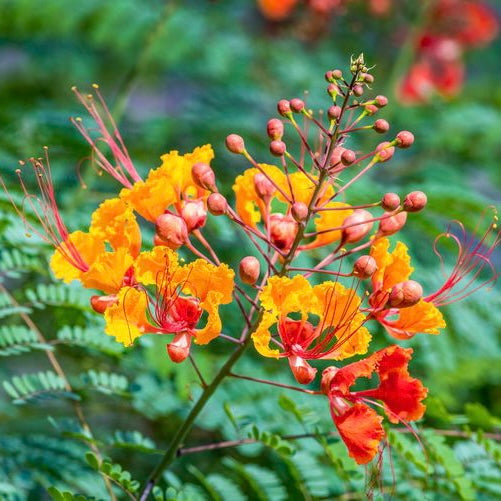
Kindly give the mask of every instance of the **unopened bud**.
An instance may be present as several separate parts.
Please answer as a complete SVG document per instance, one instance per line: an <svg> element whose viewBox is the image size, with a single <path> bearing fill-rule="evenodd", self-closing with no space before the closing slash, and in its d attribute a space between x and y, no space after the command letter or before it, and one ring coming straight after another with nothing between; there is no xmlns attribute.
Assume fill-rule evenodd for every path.
<svg viewBox="0 0 501 501"><path fill-rule="evenodd" d="M334 80L333 76L333 72L330 70L326 72L324 76L326 81L329 82L333 81Z"/></svg>
<svg viewBox="0 0 501 501"><path fill-rule="evenodd" d="M358 85L358 84L354 86L352 90L354 95L358 97L362 96L364 92L364 89L362 85Z"/></svg>
<svg viewBox="0 0 501 501"><path fill-rule="evenodd" d="M417 304L421 299L423 295L423 290L421 285L418 282L411 280L399 283L392 287L388 300L388 305L395 308L406 308Z"/></svg>
<svg viewBox="0 0 501 501"><path fill-rule="evenodd" d="M378 133L385 133L390 129L390 125L389 124L386 120L382 119L379 119L375 121L373 125L373 129Z"/></svg>
<svg viewBox="0 0 501 501"><path fill-rule="evenodd" d="M107 295L101 296L97 295L93 295L90 299L91 306L96 313L104 314L105 310L111 305L117 302L117 295Z"/></svg>
<svg viewBox="0 0 501 501"><path fill-rule="evenodd" d="M363 239L371 230L373 226L373 221L369 221L373 218L371 213L363 209L357 209L343 221L342 238L342 243L355 243Z"/></svg>
<svg viewBox="0 0 501 501"><path fill-rule="evenodd" d="M398 133L396 137L396 141L397 147L405 149L405 148L409 148L413 144L415 139L413 134L411 132L407 131L402 131Z"/></svg>
<svg viewBox="0 0 501 501"><path fill-rule="evenodd" d="M339 119L342 110L340 106L334 105L329 108L327 113L330 120L335 120Z"/></svg>
<svg viewBox="0 0 501 501"><path fill-rule="evenodd" d="M377 271L377 264L375 260L372 256L366 255L361 256L355 261L352 274L362 280L369 278Z"/></svg>
<svg viewBox="0 0 501 501"><path fill-rule="evenodd" d="M391 159L394 154L395 150L394 146L390 146L391 143L386 141L379 144L376 149L376 155L377 161L382 163L387 161Z"/></svg>
<svg viewBox="0 0 501 501"><path fill-rule="evenodd" d="M162 243L172 249L177 249L187 242L188 238L188 228L183 218L177 215L169 213L164 213L157 218L155 222L156 235L161 239Z"/></svg>
<svg viewBox="0 0 501 501"><path fill-rule="evenodd" d="M324 369L322 373L321 386L321 391L325 394L329 394L332 380L339 369L335 367L331 366Z"/></svg>
<svg viewBox="0 0 501 501"><path fill-rule="evenodd" d="M296 202L292 204L291 209L291 213L294 219L298 222L302 222L307 218L308 214L308 208L306 204L302 202Z"/></svg>
<svg viewBox="0 0 501 501"><path fill-rule="evenodd" d="M380 108L384 107L388 105L388 99L387 97L382 95L378 95L374 100L377 107L378 106Z"/></svg>
<svg viewBox="0 0 501 501"><path fill-rule="evenodd" d="M360 77L365 83L370 84L374 83L374 76L368 73L362 73L360 76Z"/></svg>
<svg viewBox="0 0 501 501"><path fill-rule="evenodd" d="M330 166L333 167L339 165L341 162L341 158L343 154L346 150L343 146L338 146L333 149L330 159Z"/></svg>
<svg viewBox="0 0 501 501"><path fill-rule="evenodd" d="M271 154L275 156L280 157L284 155L286 151L286 145L283 141L279 140L275 140L270 143L270 150Z"/></svg>
<svg viewBox="0 0 501 501"><path fill-rule="evenodd" d="M278 213L273 213L269 219L269 226L270 238L273 244L279 249L286 252L290 250L296 236L297 230L297 223L292 216L289 216Z"/></svg>
<svg viewBox="0 0 501 501"><path fill-rule="evenodd" d="M290 355L288 359L291 370L297 382L304 385L311 383L314 379L317 373L317 369L313 368L307 361L300 357L295 355Z"/></svg>
<svg viewBox="0 0 501 501"><path fill-rule="evenodd" d="M351 150L347 149L342 153L341 157L341 161L343 165L348 166L354 163L356 159L356 154Z"/></svg>
<svg viewBox="0 0 501 501"><path fill-rule="evenodd" d="M268 178L262 173L260 172L255 174L254 179L254 184L256 192L260 198L265 201L269 201L276 191L276 188L269 178Z"/></svg>
<svg viewBox="0 0 501 501"><path fill-rule="evenodd" d="M267 123L267 133L269 138L273 140L279 140L282 138L284 131L284 126L282 121L278 119L274 118L270 119Z"/></svg>
<svg viewBox="0 0 501 501"><path fill-rule="evenodd" d="M190 200L185 202L181 210L181 215L186 224L187 228L189 232L202 227L205 225L207 217L207 212L205 208L203 200Z"/></svg>
<svg viewBox="0 0 501 501"><path fill-rule="evenodd" d="M427 197L425 193L421 191L413 191L406 196L404 200L403 207L405 211L412 212L418 212L424 209L427 203Z"/></svg>
<svg viewBox="0 0 501 501"><path fill-rule="evenodd" d="M182 332L175 335L173 341L167 345L167 352L170 359L175 363L181 363L189 356L189 352L190 348L192 335L186 332Z"/></svg>
<svg viewBox="0 0 501 501"><path fill-rule="evenodd" d="M260 272L260 264L257 258L253 256L246 256L240 261L239 268L239 276L243 282L251 285L255 284L259 278Z"/></svg>
<svg viewBox="0 0 501 501"><path fill-rule="evenodd" d="M389 217L386 217L380 220L378 232L378 236L388 236L396 233L402 229L406 222L407 216L407 212L399 212L399 213Z"/></svg>
<svg viewBox="0 0 501 501"><path fill-rule="evenodd" d="M400 205L400 198L398 194L389 192L384 195L381 201L381 205L384 210L388 212L391 212L397 209Z"/></svg>
<svg viewBox="0 0 501 501"><path fill-rule="evenodd" d="M229 134L226 139L226 146L229 151L236 154L243 154L245 150L245 146L243 138L239 135L235 134Z"/></svg>
<svg viewBox="0 0 501 501"><path fill-rule="evenodd" d="M286 117L290 116L291 112L290 102L288 100L282 99L277 104L277 110L279 114L285 117Z"/></svg>
<svg viewBox="0 0 501 501"><path fill-rule="evenodd" d="M335 99L338 94L339 96L340 92L339 88L336 84L332 83L330 84L329 84L327 88L327 92L331 97Z"/></svg>
<svg viewBox="0 0 501 501"><path fill-rule="evenodd" d="M379 108L376 106L372 104L370 104L365 106L365 111L368 116L371 116L378 112Z"/></svg>
<svg viewBox="0 0 501 501"><path fill-rule="evenodd" d="M305 105L305 104L301 99L295 98L290 101L290 107L292 111L296 113L299 113L304 109Z"/></svg>
<svg viewBox="0 0 501 501"><path fill-rule="evenodd" d="M336 81L337 80L341 79L343 75L342 74L342 70L338 69L334 69L332 72L332 79L333 77Z"/></svg>
<svg viewBox="0 0 501 501"><path fill-rule="evenodd" d="M207 163L200 162L193 165L191 173L194 183L201 188L206 190L213 191L217 191L215 183L215 176L214 172L211 167Z"/></svg>
<svg viewBox="0 0 501 501"><path fill-rule="evenodd" d="M212 193L207 200L207 206L210 213L216 216L219 216L225 214L228 206L226 198L222 195L218 193Z"/></svg>

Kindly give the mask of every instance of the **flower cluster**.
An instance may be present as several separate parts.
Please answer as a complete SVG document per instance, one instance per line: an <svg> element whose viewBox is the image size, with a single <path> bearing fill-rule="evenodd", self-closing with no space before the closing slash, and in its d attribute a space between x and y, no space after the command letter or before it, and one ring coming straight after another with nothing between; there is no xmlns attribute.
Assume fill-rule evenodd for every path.
<svg viewBox="0 0 501 501"><path fill-rule="evenodd" d="M470 0L440 0L431 3L429 11L426 15L426 21L420 30L415 41L415 60L399 85L399 95L402 102L409 104L417 104L426 102L436 94L446 97L452 97L458 94L461 90L464 78L464 70L463 53L469 49L485 45L491 42L498 35L499 25L495 15L488 6L481 2Z"/></svg>
<svg viewBox="0 0 501 501"><path fill-rule="evenodd" d="M12 202L30 232L35 232L56 247L50 265L56 277L66 282L79 279L83 286L99 292L90 299L93 310L104 315L107 334L129 347L143 334L170 336L166 351L173 362L183 362L190 354L191 341L203 345L218 337L239 345L241 353L252 341L258 353L273 360L286 358L293 376L299 385L316 384L318 360L329 361L316 390L288 387L326 397L334 423L351 456L360 464L373 460L385 435L381 416L374 407L381 408L391 423L415 421L424 416L426 388L407 371L413 351L393 344L371 353L370 324L380 323L391 337L401 341L419 334L439 334L446 324L439 308L466 295L497 278L489 259L501 239L494 213L481 237L469 233L461 226L452 227L441 238L450 238L459 248L456 262L440 288L425 295L420 283L410 278L413 271L407 247L400 241L393 244L389 237L401 231L410 215L426 208L427 196L418 190L401 197L395 193L384 193L362 204L349 204L348 194L359 179L389 162L397 150L411 147L415 136L404 130L363 153L349 149L354 133L387 134L391 124L377 116L388 103L386 96L364 97L374 80L362 57L352 58L348 75L337 69L325 73L330 104L322 113L314 113L301 98L279 100L277 108L280 117L268 120L267 132L273 163L258 163L247 149L241 136L231 133L226 139L227 150L246 159L251 165L233 181L234 205L218 191L216 176L210 165L215 154L208 144L183 155L175 150L162 156L160 166L149 171L144 180L137 171L96 85L93 94L84 95L73 89L97 125L97 134L78 117L72 120L92 148L96 164L121 184L116 197L104 201L91 215L88 231L68 231L58 210L48 157L33 159L17 170L26 199L21 207ZM221 262L207 235L206 221L209 215L229 218L254 246L255 255L240 256L236 282L233 268ZM240 336L223 334L219 306L235 302L243 316L244 327ZM31 194L23 177L27 167L34 173L41 194ZM352 390L359 378L378 378L372 389ZM145 243L139 217L154 228L154 240ZM35 226L23 211L28 210L38 216L41 225ZM306 253L314 266L298 267ZM112 158L108 158L100 148L105 143ZM194 256L186 261L181 255Z"/></svg>

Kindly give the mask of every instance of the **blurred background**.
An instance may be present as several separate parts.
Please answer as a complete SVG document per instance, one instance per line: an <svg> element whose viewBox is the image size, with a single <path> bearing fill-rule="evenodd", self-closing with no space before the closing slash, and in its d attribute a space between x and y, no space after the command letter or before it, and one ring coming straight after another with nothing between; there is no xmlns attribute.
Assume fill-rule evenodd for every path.
<svg viewBox="0 0 501 501"><path fill-rule="evenodd" d="M430 292L440 283L439 263L433 252L433 240L453 218L462 220L469 231L475 227L486 207L501 201L501 41L497 33L501 7L498 1L434 0L321 0L133 1L0 0L0 174L15 200L21 199L15 171L18 160L41 155L43 145L48 145L58 200L70 230L87 227L90 211L119 188L110 177L98 175L89 158L89 148L68 119L86 114L70 90L74 84L84 93L96 82L110 107L139 173L160 165L159 155L174 149L183 153L210 142L217 153L213 165L224 193L232 198L231 181L249 165L224 150L224 137L233 132L244 136L248 149L261 162L271 162L265 128L280 98L306 97L313 109L329 107L324 72L338 67L347 71L350 56L362 52L375 77L374 94L385 94L391 103L379 113L392 124L390 135L406 128L416 134L415 146L398 154L359 184L350 202L376 200L388 190L404 195L417 189L427 192L430 206L401 232L414 257L416 276ZM47 488L53 486L98 499L108 499L104 487L83 458L88 445L67 401L78 397L106 454L142 482L199 391L189 365L173 366L165 356L164 340L141 339L142 349L125 351L104 335L102 321L88 308L89 291L55 282L46 268L51 249L34 238L26 238L4 192L0 190L0 282L9 292L0 294L0 375L7 388L0 396L0 499L48 499ZM420 335L404 344L416 350L412 370L429 388L428 413L419 435L429 449L426 457L413 436L392 435L393 468L385 467L378 496L389 492L401 499L501 499L501 448L495 440L501 428L501 300L499 284L445 310L448 327L439 337ZM337 440L318 439L289 442L296 452L260 444L182 457L162 483L164 499L366 499L366 481ZM191 445L267 432L283 435L333 429L326 403L240 381L225 384L203 414L189 440ZM46 353L55 351L76 392L74 396L51 388L28 390L16 398L8 389L11 379L49 370ZM249 251L227 221L211 218L208 229L226 262L234 264ZM249 353L237 370L290 383L285 365ZM229 348L218 340L196 354L203 371L212 374ZM351 149L367 151L383 139L370 131L355 138ZM35 343L26 315L36 323L48 343ZM237 332L236 316L229 307L224 312L228 330ZM468 433L479 428L487 433L472 439ZM433 474L425 474L427 461L433 465ZM492 259L500 270L500 253Z"/></svg>

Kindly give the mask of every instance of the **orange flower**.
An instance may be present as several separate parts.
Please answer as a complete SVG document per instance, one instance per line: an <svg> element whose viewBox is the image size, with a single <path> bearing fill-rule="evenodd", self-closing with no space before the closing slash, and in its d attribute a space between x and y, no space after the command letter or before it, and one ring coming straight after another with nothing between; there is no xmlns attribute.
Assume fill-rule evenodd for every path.
<svg viewBox="0 0 501 501"><path fill-rule="evenodd" d="M341 368L330 367L323 371L322 389L329 399L332 418L343 440L347 446L350 455L359 464L364 464L372 460L377 452L379 444L385 434L381 423L383 419L368 404L379 405L375 400L383 402L385 413L390 422L394 423L418 420L423 416L426 408L422 401L427 396L427 390L418 379L413 378L409 375L408 366L412 353L412 349L406 349L393 345L375 353L364 359ZM370 378L375 372L379 378L379 385L373 389L355 392L349 390L359 377Z"/></svg>
<svg viewBox="0 0 501 501"><path fill-rule="evenodd" d="M258 0L258 4L259 8L265 17L273 21L281 21L287 18L290 14L294 8L297 3L297 0Z"/></svg>
<svg viewBox="0 0 501 501"><path fill-rule="evenodd" d="M299 383L309 383L314 377L316 371L307 364L305 360L320 359L329 359L340 360L358 354L366 353L371 336L363 324L367 318L359 311L361 301L353 289L348 289L336 282L326 282L312 287L302 275L297 275L292 278L275 276L270 278L260 294L259 299L264 310L262 318L252 337L257 351L264 356L277 358L287 357L293 373ZM270 330L276 324L279 340L273 338ZM311 314L319 318L316 327L309 320ZM302 318L296 321L288 316L295 313ZM269 347L271 341L280 349Z"/></svg>
<svg viewBox="0 0 501 501"><path fill-rule="evenodd" d="M130 288L120 293L116 304L108 307L105 313L107 324L106 332L124 344L129 346L140 335L150 332L164 334L182 335L187 343L186 356L188 355L189 345L193 336L198 344L206 344L219 335L222 327L218 310L220 305L230 303L232 299L234 272L224 264L215 266L200 259L185 265L181 265L175 252L165 247L155 247L153 251L141 253L135 263L135 276L138 282L145 286L155 285L155 294L152 298L144 288L131 292ZM203 327L197 327L204 310L207 314L207 321ZM141 307L135 307L140 298Z"/></svg>
<svg viewBox="0 0 501 501"><path fill-rule="evenodd" d="M389 252L390 241L386 238L380 238L375 241L371 248L370 255L375 259L378 269L372 278L373 293L370 298L373 309L373 314L382 324L390 335L398 339L409 339L418 333L439 334L439 329L446 326L443 316L433 303L422 299L415 305L404 308L386 308L385 304L393 286L408 280L413 270L410 264L410 257L407 252L407 248L402 242L398 242L393 252Z"/></svg>

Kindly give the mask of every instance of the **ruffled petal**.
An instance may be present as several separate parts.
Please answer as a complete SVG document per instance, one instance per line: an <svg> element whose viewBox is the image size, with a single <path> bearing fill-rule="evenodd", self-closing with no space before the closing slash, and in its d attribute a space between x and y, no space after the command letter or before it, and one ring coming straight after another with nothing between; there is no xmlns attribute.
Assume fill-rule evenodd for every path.
<svg viewBox="0 0 501 501"><path fill-rule="evenodd" d="M135 339L141 336L148 327L148 321L146 315L148 300L145 292L129 287L124 287L119 292L117 298L117 302L106 309L104 315L106 323L105 332L109 335L115 337L116 340L126 346L132 345Z"/></svg>
<svg viewBox="0 0 501 501"><path fill-rule="evenodd" d="M292 278L275 276L270 278L259 295L259 299L264 309L273 312L283 314L294 312L302 312L306 314L313 309L316 298L312 293L312 287L303 275L297 275Z"/></svg>
<svg viewBox="0 0 501 501"><path fill-rule="evenodd" d="M279 358L279 349L271 349L269 346L271 339L271 335L270 328L277 322L277 318L276 314L269 312L264 312L260 322L258 326L251 336L257 351L263 356L275 358Z"/></svg>
<svg viewBox="0 0 501 501"><path fill-rule="evenodd" d="M178 256L176 252L164 246L156 246L152 251L142 252L137 258L135 262L135 275L137 280L144 285L153 285L161 282L165 282L174 278L179 278L174 287L175 288L181 279L181 274L178 274L179 269Z"/></svg>
<svg viewBox="0 0 501 501"><path fill-rule="evenodd" d="M348 449L349 455L359 464L365 464L371 461L377 453L380 441L384 438L385 433L381 423L383 418L372 409L366 405L362 404L355 404L342 414L337 417L333 412L333 419L341 437Z"/></svg>
<svg viewBox="0 0 501 501"><path fill-rule="evenodd" d="M226 304L232 302L232 294L234 286L234 271L225 264L215 266L202 259L199 259L183 267L186 278L182 286L182 291L200 299L202 308L204 302L212 292L219 292L219 304Z"/></svg>

